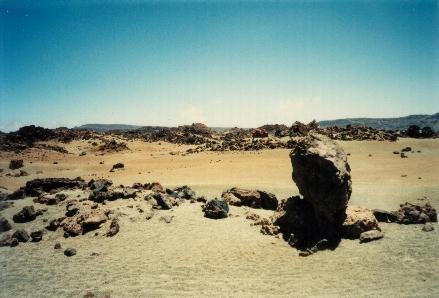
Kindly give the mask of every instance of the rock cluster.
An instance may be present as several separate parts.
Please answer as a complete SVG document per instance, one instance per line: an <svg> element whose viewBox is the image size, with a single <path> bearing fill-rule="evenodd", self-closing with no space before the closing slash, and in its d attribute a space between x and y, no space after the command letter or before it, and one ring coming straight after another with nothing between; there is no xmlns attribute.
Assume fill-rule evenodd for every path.
<svg viewBox="0 0 439 298"><path fill-rule="evenodd" d="M372 211L377 220L381 222L393 222L401 224L423 224L431 222L437 222L437 211L428 203L422 205L414 204L406 202L406 203L400 205L400 207L398 210L389 212L389 211L382 210L376 209Z"/></svg>

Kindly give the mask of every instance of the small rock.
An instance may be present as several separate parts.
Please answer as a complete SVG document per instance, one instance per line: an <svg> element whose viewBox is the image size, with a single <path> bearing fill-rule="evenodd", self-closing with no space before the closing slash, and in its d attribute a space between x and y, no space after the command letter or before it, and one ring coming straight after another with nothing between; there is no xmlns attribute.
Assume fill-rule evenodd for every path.
<svg viewBox="0 0 439 298"><path fill-rule="evenodd" d="M207 202L205 206L203 207L203 211L205 215L205 217L213 219L218 219L225 218L228 216L229 208L227 201L223 198L219 199L216 198Z"/></svg>
<svg viewBox="0 0 439 298"><path fill-rule="evenodd" d="M18 229L20 230L16 230L13 234L12 237L16 239L20 242L28 242L30 239L30 237L28 233L23 229Z"/></svg>
<svg viewBox="0 0 439 298"><path fill-rule="evenodd" d="M147 211L145 213L146 217L145 215L146 220L150 220L154 215L154 212L151 210Z"/></svg>
<svg viewBox="0 0 439 298"><path fill-rule="evenodd" d="M159 220L160 221L164 222L169 224L173 219L174 216L172 215L164 215L160 217Z"/></svg>
<svg viewBox="0 0 439 298"><path fill-rule="evenodd" d="M118 221L118 219L113 219L111 222L110 227L106 235L107 237L111 237L115 235L119 232L120 227Z"/></svg>
<svg viewBox="0 0 439 298"><path fill-rule="evenodd" d="M64 255L68 257L70 257L76 255L77 252L76 249L72 248L68 248L64 250Z"/></svg>
<svg viewBox="0 0 439 298"><path fill-rule="evenodd" d="M22 208L22 210L14 215L13 216L13 221L17 223L23 223L33 221L37 216L38 215L33 206L26 206Z"/></svg>
<svg viewBox="0 0 439 298"><path fill-rule="evenodd" d="M384 237L384 235L381 231L375 230L370 230L360 234L360 243L364 243L380 239Z"/></svg>
<svg viewBox="0 0 439 298"><path fill-rule="evenodd" d="M430 223L426 223L422 228L422 231L427 232L433 231L434 230L434 226Z"/></svg>
<svg viewBox="0 0 439 298"><path fill-rule="evenodd" d="M54 249L61 249L61 244L58 242L56 242L54 246Z"/></svg>
<svg viewBox="0 0 439 298"><path fill-rule="evenodd" d="M0 240L0 247L8 246L10 247L14 247L18 245L19 243L17 239L12 237L10 234L5 234Z"/></svg>
<svg viewBox="0 0 439 298"><path fill-rule="evenodd" d="M37 242L41 241L43 236L43 232L42 230L38 230L38 231L31 232L30 237L31 235L32 241L33 242Z"/></svg>
<svg viewBox="0 0 439 298"><path fill-rule="evenodd" d="M18 169L22 167L23 167L23 160L22 160L14 159L16 160L11 160L9 165L9 169L13 170Z"/></svg>
<svg viewBox="0 0 439 298"><path fill-rule="evenodd" d="M0 217L0 232L5 232L10 230L11 228L11 226L7 219L3 217Z"/></svg>

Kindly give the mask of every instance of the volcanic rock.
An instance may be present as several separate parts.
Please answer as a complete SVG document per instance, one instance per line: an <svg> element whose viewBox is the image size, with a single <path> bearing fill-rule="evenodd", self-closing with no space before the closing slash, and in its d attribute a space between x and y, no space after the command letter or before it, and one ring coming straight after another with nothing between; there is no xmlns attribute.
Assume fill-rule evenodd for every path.
<svg viewBox="0 0 439 298"><path fill-rule="evenodd" d="M113 219L111 222L108 232L106 234L107 237L111 237L115 235L119 232L120 226L119 227L118 219Z"/></svg>
<svg viewBox="0 0 439 298"><path fill-rule="evenodd" d="M0 240L0 247L8 246L10 247L14 247L18 245L19 243L17 239L12 237L10 234L5 234Z"/></svg>
<svg viewBox="0 0 439 298"><path fill-rule="evenodd" d="M218 219L225 218L228 216L229 208L228 204L226 200L222 198L220 199L215 198L207 202L203 208L203 211L205 215L205 217L213 219Z"/></svg>
<svg viewBox="0 0 439 298"><path fill-rule="evenodd" d="M271 210L276 210L278 203L277 199L275 195L270 193L258 190L248 190L234 187L222 193L222 197L226 199L230 205L239 206L248 206L254 208L261 208Z"/></svg>
<svg viewBox="0 0 439 298"><path fill-rule="evenodd" d="M0 217L0 232L5 232L10 230L11 228L11 226L7 219L3 217Z"/></svg>
<svg viewBox="0 0 439 298"><path fill-rule="evenodd" d="M12 235L12 237L17 239L20 242L28 242L30 240L30 236L29 235L26 231L27 230L21 229L17 229Z"/></svg>
<svg viewBox="0 0 439 298"><path fill-rule="evenodd" d="M17 223L23 223L32 221L36 218L38 214L35 210L33 206L27 206L23 207L21 211L20 211L14 215L13 216L13 221Z"/></svg>
<svg viewBox="0 0 439 298"><path fill-rule="evenodd" d="M165 192L165 188L158 182L154 182L150 183L146 183L144 186L144 187L146 190L150 190L154 192Z"/></svg>
<svg viewBox="0 0 439 298"><path fill-rule="evenodd" d="M43 236L43 231L41 230L37 230L39 231L35 231L30 233L30 237L32 238L32 242L37 242L41 241Z"/></svg>
<svg viewBox="0 0 439 298"><path fill-rule="evenodd" d="M122 163L117 163L113 165L111 170L109 171L112 172L115 170L124 169L124 164Z"/></svg>
<svg viewBox="0 0 439 298"><path fill-rule="evenodd" d="M342 148L333 141L326 137L321 135L311 135L307 138L303 138L293 150L290 155L293 171L292 177L305 201L309 202L312 207L316 218L316 222L324 238L331 240L336 236L338 227L343 223L345 216L345 211L352 191L351 184L350 168L347 162L347 157Z"/></svg>
<svg viewBox="0 0 439 298"><path fill-rule="evenodd" d="M252 135L253 138L264 138L268 137L268 132L261 128L257 128L253 130Z"/></svg>
<svg viewBox="0 0 439 298"><path fill-rule="evenodd" d="M426 223L422 228L422 231L427 232L433 231L434 230L434 226L430 223Z"/></svg>
<svg viewBox="0 0 439 298"><path fill-rule="evenodd" d="M400 209L394 212L396 216L396 222L402 224L422 224L428 222L437 222L437 213L435 209L428 203L423 206L409 203L405 203L400 205Z"/></svg>
<svg viewBox="0 0 439 298"><path fill-rule="evenodd" d="M380 239L384 237L384 235L381 231L377 230L368 230L370 231L366 231L360 234L359 239L360 239L360 243L364 243Z"/></svg>
<svg viewBox="0 0 439 298"><path fill-rule="evenodd" d="M15 160L11 160L9 164L9 169L13 170L18 169L22 167L23 167L23 160L13 159Z"/></svg>
<svg viewBox="0 0 439 298"><path fill-rule="evenodd" d="M395 222L397 219L397 217L394 212L391 212L379 209L375 209L371 211L373 212L373 214L378 221L381 222Z"/></svg>
<svg viewBox="0 0 439 298"><path fill-rule="evenodd" d="M72 248L68 248L64 250L64 255L68 257L70 257L76 255L77 253L76 249Z"/></svg>
<svg viewBox="0 0 439 298"><path fill-rule="evenodd" d="M371 210L363 207L353 206L349 206L346 211L346 218L342 225L342 233L343 237L351 239L358 239L362 233L372 230L380 230L377 219L376 219Z"/></svg>

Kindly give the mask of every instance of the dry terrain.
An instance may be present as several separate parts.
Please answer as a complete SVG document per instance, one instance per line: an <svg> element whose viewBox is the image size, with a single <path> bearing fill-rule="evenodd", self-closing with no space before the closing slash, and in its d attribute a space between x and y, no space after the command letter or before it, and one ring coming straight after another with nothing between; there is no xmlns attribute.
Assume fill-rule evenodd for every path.
<svg viewBox="0 0 439 298"><path fill-rule="evenodd" d="M251 226L244 214L249 208L231 207L231 217L217 220L204 218L200 203L185 203L171 211L157 211L164 214L172 213L175 219L169 224L159 221L156 215L149 221L132 206L146 204L142 198L110 202L108 207L120 212L120 233L111 238L91 233L65 240L60 233L47 233L40 243L26 243L14 248L0 247L0 297L80 297L89 292L117 297L187 296L365 296L404 297L408 296L439 297L439 228L427 233L418 225L380 224L386 236L381 240L365 244L352 240L343 240L336 250L319 252L307 258L299 257L297 251L280 238L262 235L257 226ZM286 148L251 152L206 152L184 155L185 150L191 147L165 143L128 142L130 151L102 154L87 142L75 141L65 146L72 154L31 149L22 154L0 152L0 168L5 170L0 177L0 186L14 191L28 180L40 177L81 177L86 180L103 177L124 185L157 181L168 187L188 185L201 195L211 198L234 186L273 192L280 200L299 193L291 178L291 165ZM367 207L394 210L405 201L422 203L428 200L435 208L439 209L439 139L402 139L396 142L356 141L340 143L349 155L349 162L352 169L353 191L350 203ZM15 178L5 176L11 158L23 158L28 176ZM47 206L49 212L27 224L12 224L13 229L21 227L31 230L44 227L42 220L60 212L58 206ZM30 198L15 201L15 206L0 212L8 219L23 206L33 204ZM65 247L75 247L78 255L68 258L52 247L57 240ZM414 152L404 158L392 153L410 145ZM125 163L125 170L110 173L110 167L117 162ZM273 211L252 210L268 217ZM83 151L88 153L83 156L78 155Z"/></svg>

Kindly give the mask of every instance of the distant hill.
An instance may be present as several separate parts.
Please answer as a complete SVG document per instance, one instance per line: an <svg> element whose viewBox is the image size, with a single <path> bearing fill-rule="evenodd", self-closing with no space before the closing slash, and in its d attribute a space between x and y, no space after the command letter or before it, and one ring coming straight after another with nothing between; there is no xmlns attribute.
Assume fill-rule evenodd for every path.
<svg viewBox="0 0 439 298"><path fill-rule="evenodd" d="M372 127L378 129L397 130L401 130L406 129L411 125L417 125L421 128L427 126L431 127L435 132L439 131L439 113L431 115L412 115L403 117L395 118L351 118L332 120L319 121L319 126L323 128L330 126L335 126L344 127L349 124L353 126L367 126Z"/></svg>
<svg viewBox="0 0 439 298"><path fill-rule="evenodd" d="M87 124L72 128L75 129L85 129L94 131L99 132L103 132L115 130L124 131L132 130L140 128L141 126L134 125L120 124Z"/></svg>

